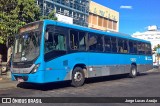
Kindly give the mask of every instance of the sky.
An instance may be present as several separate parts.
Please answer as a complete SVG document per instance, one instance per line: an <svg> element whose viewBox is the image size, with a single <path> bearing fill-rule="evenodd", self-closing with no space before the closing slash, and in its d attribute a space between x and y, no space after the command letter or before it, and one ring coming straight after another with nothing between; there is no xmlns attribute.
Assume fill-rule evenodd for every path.
<svg viewBox="0 0 160 106"><path fill-rule="evenodd" d="M133 33L138 32L143 32L147 30L148 26L154 25L158 25L156 26L160 27L160 0L91 0L97 3L112 9L119 12L119 32L132 35Z"/></svg>

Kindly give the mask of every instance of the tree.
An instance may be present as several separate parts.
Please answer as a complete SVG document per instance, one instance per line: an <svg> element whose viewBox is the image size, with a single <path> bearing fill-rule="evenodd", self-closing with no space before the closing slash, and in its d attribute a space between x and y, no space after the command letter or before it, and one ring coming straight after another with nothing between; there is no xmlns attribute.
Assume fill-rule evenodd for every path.
<svg viewBox="0 0 160 106"><path fill-rule="evenodd" d="M159 44L153 48L154 52L155 50L156 52L157 48L160 48L160 44Z"/></svg>
<svg viewBox="0 0 160 106"><path fill-rule="evenodd" d="M9 30L8 24L10 20L11 15L10 15L12 10L15 9L16 5L16 0L1 0L0 3L0 44L3 44L6 38L5 34L6 35L7 35L10 29Z"/></svg>
<svg viewBox="0 0 160 106"><path fill-rule="evenodd" d="M13 36L17 33L19 28L27 23L35 21L40 20L40 10L39 6L36 5L35 0L1 0L0 3L0 44L4 44L6 41L7 37L12 36Z"/></svg>
<svg viewBox="0 0 160 106"><path fill-rule="evenodd" d="M5 44L7 37L10 38L14 36L18 31L18 29L27 23L28 23L42 19L46 19L57 20L57 19L54 14L56 14L55 13L54 9L48 16L41 16L40 13L40 8L36 3L35 4L36 0L0 0L0 44Z"/></svg>

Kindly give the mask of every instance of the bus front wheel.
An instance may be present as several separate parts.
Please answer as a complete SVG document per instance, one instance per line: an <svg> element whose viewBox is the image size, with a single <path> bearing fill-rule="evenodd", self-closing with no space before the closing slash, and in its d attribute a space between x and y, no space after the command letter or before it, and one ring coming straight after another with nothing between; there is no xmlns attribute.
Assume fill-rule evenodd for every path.
<svg viewBox="0 0 160 106"><path fill-rule="evenodd" d="M137 76L137 69L135 65L132 65L130 70L129 77L134 78Z"/></svg>
<svg viewBox="0 0 160 106"><path fill-rule="evenodd" d="M83 85L85 80L85 78L83 70L81 67L75 67L72 73L72 80L71 85L75 87L78 87Z"/></svg>

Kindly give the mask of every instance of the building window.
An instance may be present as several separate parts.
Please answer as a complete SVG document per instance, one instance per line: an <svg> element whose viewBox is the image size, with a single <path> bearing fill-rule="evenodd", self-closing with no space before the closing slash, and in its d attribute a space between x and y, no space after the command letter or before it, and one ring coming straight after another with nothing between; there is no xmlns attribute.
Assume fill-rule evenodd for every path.
<svg viewBox="0 0 160 106"><path fill-rule="evenodd" d="M103 25L103 27L107 28L108 20L104 18Z"/></svg>
<svg viewBox="0 0 160 106"><path fill-rule="evenodd" d="M92 17L92 24L97 25L97 17L98 16L94 15Z"/></svg>
<svg viewBox="0 0 160 106"><path fill-rule="evenodd" d="M92 23L92 15L89 15L88 20L89 23Z"/></svg>
<svg viewBox="0 0 160 106"><path fill-rule="evenodd" d="M68 10L64 10L64 15L69 16L69 11Z"/></svg>
<svg viewBox="0 0 160 106"><path fill-rule="evenodd" d="M98 26L102 26L102 20L103 18L102 17L98 17Z"/></svg>
<svg viewBox="0 0 160 106"><path fill-rule="evenodd" d="M115 21L113 21L113 29L116 30L117 28L117 22Z"/></svg>
<svg viewBox="0 0 160 106"><path fill-rule="evenodd" d="M111 29L112 29L112 20L108 20L108 28Z"/></svg>

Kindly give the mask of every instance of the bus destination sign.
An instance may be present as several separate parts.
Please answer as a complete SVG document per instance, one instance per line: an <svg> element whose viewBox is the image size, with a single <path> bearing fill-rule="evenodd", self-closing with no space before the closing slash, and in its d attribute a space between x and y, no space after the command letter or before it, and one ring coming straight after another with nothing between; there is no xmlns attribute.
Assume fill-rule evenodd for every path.
<svg viewBox="0 0 160 106"><path fill-rule="evenodd" d="M30 24L32 25L28 25L24 27L20 28L19 32L21 33L33 30L38 29L39 25L40 24Z"/></svg>

